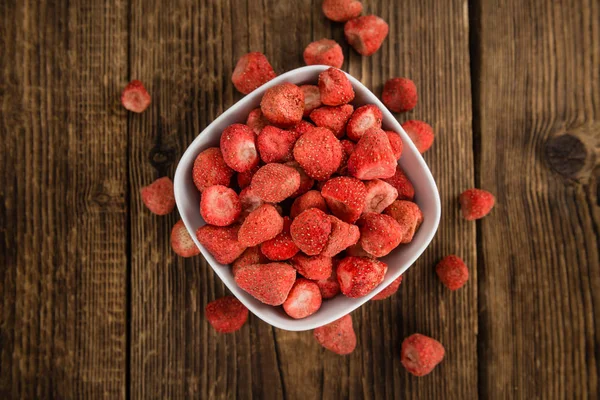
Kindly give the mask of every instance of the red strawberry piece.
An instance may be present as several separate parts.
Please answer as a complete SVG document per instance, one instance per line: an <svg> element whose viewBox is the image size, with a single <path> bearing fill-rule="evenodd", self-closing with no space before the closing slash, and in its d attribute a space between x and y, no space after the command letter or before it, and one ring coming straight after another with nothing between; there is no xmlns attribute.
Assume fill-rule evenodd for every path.
<svg viewBox="0 0 600 400"><path fill-rule="evenodd" d="M254 246L271 239L275 238L283 229L283 219L275 207L270 204L263 204L255 210L250 213L243 222L239 230L238 239L241 244L247 247Z"/></svg>
<svg viewBox="0 0 600 400"><path fill-rule="evenodd" d="M258 300L265 304L276 306L283 304L287 297L296 279L296 272L294 268L287 264L283 263L271 263L267 264L258 264L239 267L234 276L235 281L239 287L251 295Z"/></svg>
<svg viewBox="0 0 600 400"><path fill-rule="evenodd" d="M329 19L336 22L344 22L357 17L361 15L363 7L360 1L354 0L324 0L322 6L323 14Z"/></svg>
<svg viewBox="0 0 600 400"><path fill-rule="evenodd" d="M382 19L374 15L366 15L349 21L345 23L344 30L345 37L348 43L360 54L364 56L369 56L375 53L381 46L388 34L389 30L388 24Z"/></svg>
<svg viewBox="0 0 600 400"><path fill-rule="evenodd" d="M208 252L214 257L216 261L222 264L229 264L239 257L245 251L246 246L242 245L238 240L239 225L235 225L224 227L213 226L208 224L199 228L196 232L197 239Z"/></svg>
<svg viewBox="0 0 600 400"><path fill-rule="evenodd" d="M337 280L337 271L336 273L337 264L340 261L333 259L333 265L332 272L328 278L324 279L316 280L315 282L319 287L321 293L322 299L329 299L334 297L340 293L340 288L339 284Z"/></svg>
<svg viewBox="0 0 600 400"><path fill-rule="evenodd" d="M422 154L428 150L432 145L434 140L434 136L433 129L430 125L422 121L414 120L410 120L401 125L402 127L415 145L418 151Z"/></svg>
<svg viewBox="0 0 600 400"><path fill-rule="evenodd" d="M353 106L349 104L345 104L340 106L324 106L316 109L311 112L310 115L311 120L319 127L327 128L332 131L337 138L341 138L343 136L346 129L347 123L354 110Z"/></svg>
<svg viewBox="0 0 600 400"><path fill-rule="evenodd" d="M291 161L284 164L297 170L300 175L300 185L298 189L290 197L294 198L302 195L309 191L314 185L314 180L307 175L297 161Z"/></svg>
<svg viewBox="0 0 600 400"><path fill-rule="evenodd" d="M337 172L341 175L347 175L347 162L350 156L354 150L355 146L354 142L347 140L341 140L340 142L342 146L343 153L342 154L342 160L339 167Z"/></svg>
<svg viewBox="0 0 600 400"><path fill-rule="evenodd" d="M320 91L317 85L301 85L300 88L304 93L304 101L305 99L304 107L304 111L303 116L306 117L311 113L311 111L321 106Z"/></svg>
<svg viewBox="0 0 600 400"><path fill-rule="evenodd" d="M247 321L249 312L247 308L236 298L232 296L225 296L207 304L205 311L207 319L216 331L220 333L230 333L239 330Z"/></svg>
<svg viewBox="0 0 600 400"><path fill-rule="evenodd" d="M364 183L367 191L365 206L362 213L380 213L393 203L396 199L398 195L397 190L389 184L379 179L375 179Z"/></svg>
<svg viewBox="0 0 600 400"><path fill-rule="evenodd" d="M157 215L167 215L173 210L176 204L174 194L173 183L171 179L167 177L163 177L156 180L151 184L140 189L141 198L146 207L153 213Z"/></svg>
<svg viewBox="0 0 600 400"><path fill-rule="evenodd" d="M287 298L283 304L283 308L288 315L295 319L299 319L304 318L313 314L321 308L322 300L321 294L317 284L307 279L299 278L295 282Z"/></svg>
<svg viewBox="0 0 600 400"><path fill-rule="evenodd" d="M346 129L346 133L349 139L357 141L368 131L374 129L380 129L382 122L382 112L378 107L372 104L367 104L356 109L348 122Z"/></svg>
<svg viewBox="0 0 600 400"><path fill-rule="evenodd" d="M396 279L390 284L373 297L372 300L382 300L387 298L391 296L396 293L401 283L403 278L402 275Z"/></svg>
<svg viewBox="0 0 600 400"><path fill-rule="evenodd" d="M327 39L324 38L310 43L305 49L303 54L304 60L307 65L328 65L337 68L341 68L344 60L343 52L341 46L333 40Z"/></svg>
<svg viewBox="0 0 600 400"><path fill-rule="evenodd" d="M248 94L260 86L276 77L277 76L265 55L259 52L252 52L244 55L239 59L233 72L231 80L238 91L244 94Z"/></svg>
<svg viewBox="0 0 600 400"><path fill-rule="evenodd" d="M266 163L277 163L290 161L293 157L292 152L295 143L297 139L297 135L293 132L287 130L283 130L274 126L266 126L257 137L257 144L261 159Z"/></svg>
<svg viewBox="0 0 600 400"><path fill-rule="evenodd" d="M200 212L206 223L217 226L228 226L237 220L241 212L241 204L235 191L222 185L215 185L207 188L201 195Z"/></svg>
<svg viewBox="0 0 600 400"><path fill-rule="evenodd" d="M391 178L383 179L386 182L393 186L398 192L398 200L408 200L413 201L415 193L413 185L399 165L396 167L395 174Z"/></svg>
<svg viewBox="0 0 600 400"><path fill-rule="evenodd" d="M264 116L273 124L282 127L289 127L295 125L301 121L304 111L304 92L296 85L289 83L282 83L267 90L264 95L261 101L261 110Z"/></svg>
<svg viewBox="0 0 600 400"><path fill-rule="evenodd" d="M254 193L258 195L263 201L268 202L277 203L282 201L294 194L300 188L300 175L296 169L282 164L271 163L260 168L255 174L252 179L251 187Z"/></svg>
<svg viewBox="0 0 600 400"><path fill-rule="evenodd" d="M290 130L290 131L295 133L297 138L298 138L308 131L315 127L314 125L307 121L303 120L302 119L299 123L288 129Z"/></svg>
<svg viewBox="0 0 600 400"><path fill-rule="evenodd" d="M293 220L295 218L304 211L312 208L316 208L326 213L329 211L326 204L325 200L319 191L315 190L311 190L297 198L293 203L291 207L290 216Z"/></svg>
<svg viewBox="0 0 600 400"><path fill-rule="evenodd" d="M232 273L234 277L238 269L244 266L258 264L268 263L270 261L261 253L259 246L255 246L247 248L233 263L232 266Z"/></svg>
<svg viewBox="0 0 600 400"><path fill-rule="evenodd" d="M377 129L367 132L361 137L348 161L348 171L350 175L362 180L369 180L379 178L389 178L394 175L397 162L387 136L384 131Z"/></svg>
<svg viewBox="0 0 600 400"><path fill-rule="evenodd" d="M335 68L329 68L329 69L320 73L319 76L318 85L320 90L321 100L324 105L331 106L337 106L351 102L354 98L355 94L351 82L343 71Z"/></svg>
<svg viewBox="0 0 600 400"><path fill-rule="evenodd" d="M445 354L445 350L442 344L433 338L418 334L413 334L407 338L402 342L401 357L401 362L408 372L416 376L423 376L429 374L443 359Z"/></svg>
<svg viewBox="0 0 600 400"><path fill-rule="evenodd" d="M242 172L250 170L258 165L259 159L255 142L256 138L254 133L251 128L243 124L233 124L225 129L222 133L220 140L220 146L223 158L226 164L232 169L237 172Z"/></svg>
<svg viewBox="0 0 600 400"><path fill-rule="evenodd" d="M175 253L181 256L186 258L198 255L200 254L200 251L189 234L182 220L179 220L173 227L171 233L171 246Z"/></svg>
<svg viewBox="0 0 600 400"><path fill-rule="evenodd" d="M138 80L133 80L125 87L122 93L121 98L121 102L124 107L128 110L133 112L140 113L144 111L151 103L151 97L145 88L142 82Z"/></svg>
<svg viewBox="0 0 600 400"><path fill-rule="evenodd" d="M405 233L400 243L411 243L415 233L423 222L423 215L418 205L412 202L404 200L397 200L385 209L384 213L391 216L393 218L402 226Z"/></svg>
<svg viewBox="0 0 600 400"><path fill-rule="evenodd" d="M436 266L436 273L443 284L449 289L454 291L460 288L468 281L469 273L468 269L463 260L457 256L454 255L450 255L443 258Z"/></svg>
<svg viewBox="0 0 600 400"><path fill-rule="evenodd" d="M269 121L264 117L260 108L256 108L249 113L247 118L246 125L250 127L257 136L265 126L269 125Z"/></svg>
<svg viewBox="0 0 600 400"><path fill-rule="evenodd" d="M299 249L293 241L290 233L291 221L289 217L285 216L283 219L283 231L274 238L261 243L260 247L261 253L265 255L269 260L278 261L288 260L298 253Z"/></svg>
<svg viewBox="0 0 600 400"><path fill-rule="evenodd" d="M337 354L342 355L350 354L354 351L357 342L350 315L345 315L345 316L331 323L315 329L313 333L316 340L325 348Z"/></svg>
<svg viewBox="0 0 600 400"><path fill-rule="evenodd" d="M418 99L417 89L413 81L407 78L394 78L387 81L384 86L381 98L385 106L392 112L404 112L412 110L416 106Z"/></svg>
<svg viewBox="0 0 600 400"><path fill-rule="evenodd" d="M382 257L388 254L399 245L406 233L406 227L402 227L396 220L388 215L372 213L365 213L357 223L360 229L361 236L360 241L361 247L368 253L376 257Z"/></svg>
<svg viewBox="0 0 600 400"><path fill-rule="evenodd" d="M347 256L362 257L373 258L373 256L365 251L360 245L360 243L358 243L346 249L346 252L345 252Z"/></svg>
<svg viewBox="0 0 600 400"><path fill-rule="evenodd" d="M327 215L322 211L316 208L311 208L298 215L293 221L291 227L291 236L298 247L307 255L316 255L320 254L324 247L331 231L331 223Z"/></svg>
<svg viewBox="0 0 600 400"><path fill-rule="evenodd" d="M354 223L360 216L364 208L366 196L367 192L364 183L355 178L349 177L336 177L326 182L322 189L321 193L325 199L329 208L335 216L348 223Z"/></svg>
<svg viewBox="0 0 600 400"><path fill-rule="evenodd" d="M323 128L314 128L307 132L298 139L294 147L293 154L295 159L305 171L307 175L316 180L326 180L338 169L342 158L342 149L339 141L330 130Z"/></svg>
<svg viewBox="0 0 600 400"><path fill-rule="evenodd" d="M339 219L332 215L329 215L332 227L330 235L326 245L321 254L325 256L333 257L349 247L356 244L360 237L360 232L357 226L347 223Z"/></svg>
<svg viewBox="0 0 600 400"><path fill-rule="evenodd" d="M238 173L237 176L237 182L240 189L243 189L249 186L250 186L252 178L256 172L260 168L257 164L257 166L247 171Z"/></svg>
<svg viewBox="0 0 600 400"><path fill-rule="evenodd" d="M485 217L492 209L495 203L495 197L490 192L480 189L468 189L460 195L459 199L463 216L467 220L476 220Z"/></svg>
<svg viewBox="0 0 600 400"><path fill-rule="evenodd" d="M387 264L378 260L370 258L356 257L350 256L341 260L337 267L337 276L341 292L348 297L355 298L361 297L368 294L383 281L387 268Z"/></svg>
<svg viewBox="0 0 600 400"><path fill-rule="evenodd" d="M325 279L331 275L332 269L332 258L330 257L320 255L314 256L307 256L301 253L297 253L291 260L291 263L301 275L308 279L314 280Z"/></svg>
<svg viewBox="0 0 600 400"><path fill-rule="evenodd" d="M393 131L385 131L385 132L388 137L388 139L396 160L399 160L401 157L403 149L403 143L400 137L400 135Z"/></svg>
<svg viewBox="0 0 600 400"><path fill-rule="evenodd" d="M244 220L250 213L265 203L252 189L251 187L247 187L240 192L239 198L241 205L242 210L240 216L240 221Z"/></svg>
<svg viewBox="0 0 600 400"><path fill-rule="evenodd" d="M218 185L229 186L231 177L233 176L234 172L225 162L222 154L220 148L208 148L199 154L194 162L193 171L193 180L200 193L209 186Z"/></svg>

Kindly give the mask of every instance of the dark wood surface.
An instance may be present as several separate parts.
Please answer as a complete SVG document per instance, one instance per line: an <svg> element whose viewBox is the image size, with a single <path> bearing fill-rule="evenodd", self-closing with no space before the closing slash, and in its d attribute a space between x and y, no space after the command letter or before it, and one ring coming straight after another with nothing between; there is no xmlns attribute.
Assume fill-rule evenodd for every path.
<svg viewBox="0 0 600 400"><path fill-rule="evenodd" d="M435 398L597 398L600 394L600 197L600 4L594 0L525 1L452 0L363 1L367 12L382 16L390 25L390 36L374 56L364 59L345 45L342 26L324 19L319 0L277 1L88 1L10 0L0 2L0 268L0 398L286 398L290 399ZM359 345L353 354L343 358L321 348L308 332L288 332L273 328L254 317L236 334L216 335L203 318L206 303L228 292L201 257L185 260L170 251L169 233L178 216L157 217L149 213L140 201L139 188L160 176L173 176L179 158L192 139L213 119L242 97L231 85L230 77L238 57L249 51L264 51L278 74L303 65L302 50L311 40L329 36L344 45L345 68L378 94L387 78L410 76L419 88L419 106L398 120L422 119L434 125L437 140L425 157L440 188L443 218L433 243L407 274L399 292L387 301L369 302L352 314ZM416 331L438 338L448 350L444 362L428 377L416 378L404 372L399 356L401 339ZM461 190L474 186L493 191L498 201L491 215L476 223L461 220L456 199ZM449 252L462 256L472 274L466 287L452 294L439 284L432 267ZM127 113L119 103L120 92L130 79L142 79L152 96L152 105L141 115Z"/></svg>

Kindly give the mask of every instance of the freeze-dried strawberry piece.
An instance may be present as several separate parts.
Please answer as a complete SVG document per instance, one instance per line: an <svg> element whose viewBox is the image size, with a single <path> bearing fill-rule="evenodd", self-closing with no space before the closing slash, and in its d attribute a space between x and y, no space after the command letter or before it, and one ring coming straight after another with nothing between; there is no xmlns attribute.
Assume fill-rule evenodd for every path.
<svg viewBox="0 0 600 400"><path fill-rule="evenodd" d="M255 135L259 134L265 126L269 125L269 121L264 117L260 108L260 107L254 109L249 113L247 118L246 125L252 129Z"/></svg>
<svg viewBox="0 0 600 400"><path fill-rule="evenodd" d="M144 111L151 103L151 97L145 88L142 82L138 80L132 80L124 89L121 96L121 102L124 107L128 110L133 112L140 113Z"/></svg>
<svg viewBox="0 0 600 400"><path fill-rule="evenodd" d="M389 141L396 160L399 160L401 157L403 149L403 143L400 137L400 135L393 131L385 131Z"/></svg>
<svg viewBox="0 0 600 400"><path fill-rule="evenodd" d="M304 92L296 85L289 83L282 83L267 90L264 95L261 101L261 110L265 118L275 125L282 127L290 127L300 122L304 112Z"/></svg>
<svg viewBox="0 0 600 400"><path fill-rule="evenodd" d="M247 248L238 241L238 232L241 226L237 225L222 227L213 226L208 224L199 228L196 232L197 239L215 259L218 262L222 264L229 264L239 257L244 251Z"/></svg>
<svg viewBox="0 0 600 400"><path fill-rule="evenodd" d="M363 6L361 2L356 0L324 0L322 6L323 14L329 19L336 22L344 22L357 17L362 13Z"/></svg>
<svg viewBox="0 0 600 400"><path fill-rule="evenodd" d="M270 204L263 204L248 215L240 227L238 235L238 239L240 243L247 247L255 246L265 241L272 239L282 232L283 228L283 219L275 207Z"/></svg>
<svg viewBox="0 0 600 400"><path fill-rule="evenodd" d="M245 187L240 193L239 198L241 205L242 210L240 216L240 221L244 220L250 213L265 203L252 189L251 187Z"/></svg>
<svg viewBox="0 0 600 400"><path fill-rule="evenodd" d="M397 165L397 161L395 157L386 134L381 129L377 129L366 132L361 138L355 147L353 152L350 156L348 162L348 171L350 175L362 180L369 180L379 178L389 178L393 176Z"/></svg>
<svg viewBox="0 0 600 400"><path fill-rule="evenodd" d="M247 171L238 173L237 176L237 182L240 189L243 189L249 186L250 186L252 178L256 172L260 168L258 164L257 166Z"/></svg>
<svg viewBox="0 0 600 400"><path fill-rule="evenodd" d="M360 245L360 243L358 243L346 249L346 252L345 252L347 256L362 257L373 258L373 256L365 251Z"/></svg>
<svg viewBox="0 0 600 400"><path fill-rule="evenodd" d="M218 333L230 333L239 330L246 323L249 314L248 310L238 299L233 296L226 296L208 303L205 309L206 317L209 322Z"/></svg>
<svg viewBox="0 0 600 400"><path fill-rule="evenodd" d="M316 340L325 348L337 354L344 355L352 353L354 350L357 342L350 315L345 315L345 316L331 323L315 329L313 333Z"/></svg>
<svg viewBox="0 0 600 400"><path fill-rule="evenodd" d="M283 304L284 311L290 316L295 319L299 319L304 318L313 314L321 308L322 300L321 294L317 284L307 279L298 278L295 282L287 298Z"/></svg>
<svg viewBox="0 0 600 400"><path fill-rule="evenodd" d="M146 207L153 213L157 215L165 215L170 213L174 208L176 203L175 200L172 180L167 177L163 177L156 180L151 184L140 189L141 198Z"/></svg>
<svg viewBox="0 0 600 400"><path fill-rule="evenodd" d="M320 91L317 85L301 85L300 88L304 93L304 111L303 116L306 117L311 113L311 111L321 106Z"/></svg>
<svg viewBox="0 0 600 400"><path fill-rule="evenodd" d="M237 172L242 172L250 170L258 165L259 161L255 140L255 135L249 126L242 124L233 124L225 129L222 133L220 140L220 146L223 158L226 164L232 169Z"/></svg>
<svg viewBox="0 0 600 400"><path fill-rule="evenodd" d="M321 254L325 256L333 257L349 247L356 244L360 237L360 232L358 227L354 225L345 222L332 215L329 215L332 227L330 235L326 245Z"/></svg>
<svg viewBox="0 0 600 400"><path fill-rule="evenodd" d="M288 129L290 130L290 131L295 133L297 138L298 138L316 126L307 121L303 120L302 119L299 123Z"/></svg>
<svg viewBox="0 0 600 400"><path fill-rule="evenodd" d="M294 147L293 153L295 160L299 163L309 177L318 180L326 180L338 169L342 158L342 149L339 141L330 130L318 127L308 131L298 139Z"/></svg>
<svg viewBox="0 0 600 400"><path fill-rule="evenodd" d="M238 91L244 94L248 94L260 86L276 77L277 76L265 55L259 52L252 52L244 55L239 59L233 72L231 80Z"/></svg>
<svg viewBox="0 0 600 400"><path fill-rule="evenodd" d="M460 195L459 199L463 216L467 220L476 220L485 217L492 209L495 203L495 197L490 192L480 189L468 189Z"/></svg>
<svg viewBox="0 0 600 400"><path fill-rule="evenodd" d="M462 287L468 280L469 276L469 272L467 267L462 259L455 255L450 255L443 258L436 266L436 272L441 282L449 289L454 291Z"/></svg>
<svg viewBox="0 0 600 400"><path fill-rule="evenodd" d="M298 189L290 197L294 198L302 195L309 191L314 185L314 180L307 175L297 161L291 161L284 164L297 170L300 175L300 185Z"/></svg>
<svg viewBox="0 0 600 400"><path fill-rule="evenodd" d="M396 199L398 195L397 190L389 184L379 179L375 179L365 183L365 185L367 192L363 213L380 213L393 203Z"/></svg>
<svg viewBox="0 0 600 400"><path fill-rule="evenodd" d="M283 231L274 238L261 243L260 247L261 253L265 255L269 260L276 261L281 261L290 259L298 253L299 249L293 241L290 233L291 219L286 216L283 219Z"/></svg>
<svg viewBox="0 0 600 400"><path fill-rule="evenodd" d="M339 261L334 259L332 271L329 277L325 279L316 280L315 282L319 287L321 293L322 299L329 299L334 297L340 293L340 288L339 284L337 280L337 264Z"/></svg>
<svg viewBox="0 0 600 400"><path fill-rule="evenodd" d="M395 174L391 177L383 180L393 186L398 192L398 200L406 200L413 201L415 193L414 188L412 184L399 165L396 167Z"/></svg>
<svg viewBox="0 0 600 400"><path fill-rule="evenodd" d="M383 257L388 254L399 245L406 232L406 227L402 227L396 220L388 215L371 213L365 213L357 223L361 232L360 243L361 247L368 253L376 257Z"/></svg>
<svg viewBox="0 0 600 400"><path fill-rule="evenodd" d="M428 150L432 145L434 141L434 135L433 128L428 124L422 121L414 120L410 120L401 125L402 127L415 145L418 151L422 154Z"/></svg>
<svg viewBox="0 0 600 400"><path fill-rule="evenodd" d="M385 83L381 98L385 106L392 112L404 112L412 110L416 105L418 101L418 96L416 86L413 81L407 78L392 78Z"/></svg>
<svg viewBox="0 0 600 400"><path fill-rule="evenodd" d="M298 247L307 255L318 255L324 247L331 231L331 223L327 215L322 211L316 208L312 208L303 212L294 219L291 226L291 236Z"/></svg>
<svg viewBox="0 0 600 400"><path fill-rule="evenodd" d="M241 212L241 204L237 194L231 189L221 185L214 185L205 189L201 196L200 209L201 214L206 223L217 226L226 226L231 224L237 220Z"/></svg>
<svg viewBox="0 0 600 400"><path fill-rule="evenodd" d="M360 216L364 208L366 196L367 192L364 183L357 179L352 177L335 177L326 182L322 189L321 194L325 199L329 208L335 216L348 223L354 223Z"/></svg>
<svg viewBox="0 0 600 400"><path fill-rule="evenodd" d="M261 252L258 245L256 246L247 248L233 263L232 266L232 273L234 276L239 268L244 266L258 264L268 263L269 261Z"/></svg>
<svg viewBox="0 0 600 400"><path fill-rule="evenodd" d="M303 54L304 60L307 65L328 65L337 68L341 68L344 60L343 52L341 46L336 41L324 38L310 43L305 49Z"/></svg>
<svg viewBox="0 0 600 400"><path fill-rule="evenodd" d="M296 169L282 164L271 163L260 168L255 174L252 179L251 188L261 199L267 202L277 203L282 201L289 197L299 189L300 185L300 175Z"/></svg>
<svg viewBox="0 0 600 400"><path fill-rule="evenodd" d="M347 123L354 110L353 106L349 104L345 104L340 106L324 106L313 110L310 114L311 119L317 126L327 128L332 131L337 138L341 138L345 132Z"/></svg>
<svg viewBox="0 0 600 400"><path fill-rule="evenodd" d="M408 372L416 376L423 376L429 374L443 359L445 354L445 350L442 344L435 339L419 334L413 334L407 338L402 342L401 357L401 362Z"/></svg>
<svg viewBox="0 0 600 400"><path fill-rule="evenodd" d="M349 120L346 129L346 133L349 139L357 141L368 131L374 129L380 129L382 124L382 112L378 107L372 104L367 104L356 109Z"/></svg>
<svg viewBox="0 0 600 400"><path fill-rule="evenodd" d="M171 246L175 253L180 256L188 258L200 254L200 251L189 234L182 220L179 220L173 227L171 233Z"/></svg>
<svg viewBox="0 0 600 400"><path fill-rule="evenodd" d="M266 126L257 137L257 146L260 154L260 158L266 163L280 163L289 161L293 159L292 151L297 138L296 134L290 131L281 129L274 126Z"/></svg>
<svg viewBox="0 0 600 400"><path fill-rule="evenodd" d="M343 175L347 175L347 162L350 156L354 150L355 146L354 142L347 140L341 140L340 142L342 146L343 153L342 154L342 160L338 169L338 174Z"/></svg>
<svg viewBox="0 0 600 400"><path fill-rule="evenodd" d="M374 300L382 300L387 298L391 296L396 293L401 283L403 278L402 275L396 279L371 299Z"/></svg>
<svg viewBox="0 0 600 400"><path fill-rule="evenodd" d="M387 268L387 264L376 259L350 256L341 260L337 267L337 276L341 292L348 297L355 298L361 297L367 295L378 285L383 281Z"/></svg>
<svg viewBox="0 0 600 400"><path fill-rule="evenodd" d="M287 264L283 263L271 263L267 264L258 264L239 267L234 276L235 281L239 287L251 295L258 300L265 304L276 306L283 304L287 297L296 279L296 272L294 268Z"/></svg>
<svg viewBox="0 0 600 400"><path fill-rule="evenodd" d="M393 218L402 226L405 232L403 237L400 243L411 243L415 233L423 222L423 214L417 204L410 201L402 200L397 200L385 209L384 213L391 216Z"/></svg>
<svg viewBox="0 0 600 400"><path fill-rule="evenodd" d="M347 42L360 54L364 56L369 56L375 53L381 46L388 34L389 30L388 24L381 18L374 15L369 15L350 20L344 25L344 32Z"/></svg>
<svg viewBox="0 0 600 400"><path fill-rule="evenodd" d="M332 258L323 255L307 256L301 253L297 253L291 260L291 263L297 271L299 273L306 278L313 280L325 279L331 275L332 269Z"/></svg>
<svg viewBox="0 0 600 400"><path fill-rule="evenodd" d="M325 105L332 106L337 106L351 102L354 98L355 94L351 82L343 71L335 68L330 68L319 74L318 86L319 86L321 98L321 102Z"/></svg>
<svg viewBox="0 0 600 400"><path fill-rule="evenodd" d="M326 213L328 212L328 209L325 200L319 191L315 190L311 190L297 198L293 203L291 207L290 216L293 220L295 218L304 211L312 208L316 208Z"/></svg>
<svg viewBox="0 0 600 400"><path fill-rule="evenodd" d="M227 165L219 148L213 147L202 151L197 157L194 163L193 170L193 181L200 192L203 192L209 186L217 185L230 186L230 180L234 173L234 171Z"/></svg>

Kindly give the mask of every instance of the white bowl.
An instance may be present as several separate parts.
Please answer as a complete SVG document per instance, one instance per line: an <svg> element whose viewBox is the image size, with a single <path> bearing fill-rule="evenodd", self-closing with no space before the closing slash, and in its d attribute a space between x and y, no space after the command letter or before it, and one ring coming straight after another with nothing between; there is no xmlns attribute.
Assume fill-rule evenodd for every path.
<svg viewBox="0 0 600 400"><path fill-rule="evenodd" d="M341 294L330 300L324 300L321 309L314 314L304 319L294 319L288 316L281 307L275 307L263 304L238 287L234 280L230 266L218 263L214 258L198 241L195 234L196 230L205 223L199 212L200 194L192 181L192 170L195 159L200 152L210 147L218 147L222 131L228 126L234 123L244 123L250 111L259 106L261 98L267 89L283 82L290 82L296 84L316 84L320 73L330 67L324 66L306 66L288 72L275 78L252 92L226 111L207 127L191 144L182 157L176 170L174 184L176 203L182 219L194 241L209 264L234 295L253 313L264 321L278 328L293 331L309 330L329 323L351 312L365 303L407 270L424 251L432 239L438 227L441 211L439 195L435 182L428 167L412 142L395 118L372 92L356 79L347 74L356 93L353 105L374 104L380 108L383 114L383 129L399 132L404 145L403 153L399 163L415 187L415 200L423 212L424 221L410 244L401 245L382 260L388 264L388 270L384 280L375 290L362 298L348 298Z"/></svg>

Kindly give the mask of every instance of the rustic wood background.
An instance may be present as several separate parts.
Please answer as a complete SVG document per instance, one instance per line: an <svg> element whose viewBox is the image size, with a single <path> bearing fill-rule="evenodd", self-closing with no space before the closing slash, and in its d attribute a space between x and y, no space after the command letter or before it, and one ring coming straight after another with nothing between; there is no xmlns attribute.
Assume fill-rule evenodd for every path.
<svg viewBox="0 0 600 400"><path fill-rule="evenodd" d="M5 0L0 3L0 325L0 398L189 398L326 399L443 398L450 399L597 398L600 394L600 204L600 3L596 0L363 0L367 12L382 16L390 25L390 34L380 51L370 58L361 57L344 43L342 25L325 20L318 0L186 0L176 1L120 0L98 1ZM353 313L359 348L345 358L323 350L308 333L293 333L272 328L253 316L240 332L218 336L204 320L204 305L227 291L200 257L185 261L171 252L168 235L178 216L156 217L141 204L138 189L158 177L173 174L182 151L205 126L242 96L233 89L229 79L238 57L249 51L264 51L278 73L302 66L302 51L311 40L329 37L345 44L345 69L379 94L383 83L392 76L410 76L421 91L418 108L398 119L418 118L433 123L437 141L425 157L440 187L444 216L434 242L407 275L398 294L390 300L369 303ZM447 347L446 359L430 376L416 379L404 371L399 358L401 339L416 331L436 337ZM491 190L498 198L493 214L475 224L460 219L456 199L460 191L473 186ZM463 256L472 274L466 287L452 294L440 285L432 269L436 261L448 252ZM120 92L130 79L142 79L152 96L152 106L142 115L129 114L119 103Z"/></svg>

